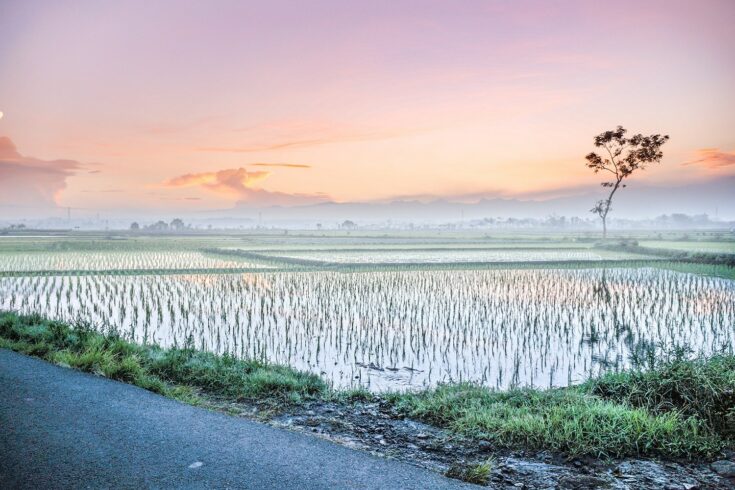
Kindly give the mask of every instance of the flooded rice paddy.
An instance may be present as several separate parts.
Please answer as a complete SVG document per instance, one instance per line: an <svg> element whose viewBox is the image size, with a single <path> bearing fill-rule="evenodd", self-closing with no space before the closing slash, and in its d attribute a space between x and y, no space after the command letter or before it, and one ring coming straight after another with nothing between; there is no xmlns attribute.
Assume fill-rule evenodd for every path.
<svg viewBox="0 0 735 490"><path fill-rule="evenodd" d="M103 328L113 326L139 342L153 342L166 346L192 344L198 348L264 359L319 373L339 387L362 385L376 391L420 387L447 381L469 380L500 388L516 385L559 386L575 383L602 371L624 368L659 345L686 345L696 352L710 352L735 343L735 281L646 267L641 268L379 271L354 273L329 271L230 274L130 275L61 275L0 277L0 308L39 313L58 319L88 321Z"/></svg>
<svg viewBox="0 0 735 490"><path fill-rule="evenodd" d="M262 264L254 263L236 259L213 256L197 251L114 251L94 252L85 251L81 252L43 252L25 253L21 252L5 253L0 256L0 272L75 271L138 270L221 269L262 268Z"/></svg>

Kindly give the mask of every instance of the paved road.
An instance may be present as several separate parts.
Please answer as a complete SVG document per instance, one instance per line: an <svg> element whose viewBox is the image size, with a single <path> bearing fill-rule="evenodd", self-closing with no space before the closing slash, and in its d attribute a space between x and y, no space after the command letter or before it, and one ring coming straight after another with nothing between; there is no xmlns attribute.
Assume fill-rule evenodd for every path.
<svg viewBox="0 0 735 490"><path fill-rule="evenodd" d="M0 488L171 488L332 489L439 489L476 488L412 466L376 457L303 434L280 430L261 424L185 405L129 385L55 366L39 360L0 349Z"/></svg>

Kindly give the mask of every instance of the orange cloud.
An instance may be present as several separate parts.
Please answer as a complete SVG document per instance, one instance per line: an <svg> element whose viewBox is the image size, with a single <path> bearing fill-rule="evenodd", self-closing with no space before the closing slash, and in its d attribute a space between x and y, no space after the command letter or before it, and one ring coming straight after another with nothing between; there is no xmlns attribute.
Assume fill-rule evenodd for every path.
<svg viewBox="0 0 735 490"><path fill-rule="evenodd" d="M219 193L236 197L247 194L248 190L254 188L254 185L266 179L271 173L267 171L249 171L241 167L234 169L226 169L215 172L211 172L181 175L164 182L164 186L171 187L191 187L198 186Z"/></svg>
<svg viewBox="0 0 735 490"><path fill-rule="evenodd" d="M48 161L21 155L17 150L13 142L7 137L0 137L0 206L11 207L47 209L56 207L59 194L66 186L67 178L74 175L85 166L76 161L63 159Z"/></svg>
<svg viewBox="0 0 735 490"><path fill-rule="evenodd" d="M233 169L226 169L215 172L186 174L164 181L163 186L172 188L198 187L224 195L235 200L239 204L253 204L261 206L282 205L293 205L310 204L329 200L328 196L321 194L294 194L269 191L256 187L272 173L268 171L251 171L241 167Z"/></svg>
<svg viewBox="0 0 735 490"><path fill-rule="evenodd" d="M696 151L697 157L693 160L684 163L683 165L701 165L711 169L716 169L735 165L735 151L728 152L722 151L718 148L703 148Z"/></svg>

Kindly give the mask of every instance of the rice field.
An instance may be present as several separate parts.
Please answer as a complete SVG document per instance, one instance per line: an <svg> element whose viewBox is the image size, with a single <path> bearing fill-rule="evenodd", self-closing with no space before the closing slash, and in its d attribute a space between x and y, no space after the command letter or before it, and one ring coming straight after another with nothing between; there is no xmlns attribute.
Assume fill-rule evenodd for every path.
<svg viewBox="0 0 735 490"><path fill-rule="evenodd" d="M89 251L60 251L58 252L35 252L31 253L7 252L0 255L0 272L76 271L144 270L217 269L259 268L265 265L236 259L226 259L219 257L215 257L196 251L105 251L101 252Z"/></svg>
<svg viewBox="0 0 735 490"><path fill-rule="evenodd" d="M102 329L114 328L135 341L167 346L188 344L202 349L264 359L319 373L339 387L364 386L376 391L430 386L440 382L467 380L498 388L521 385L560 386L577 383L597 373L627 367L662 345L683 345L703 354L735 344L735 281L650 267L626 268L581 268L570 269L545 268L490 270L440 270L344 272L322 270L268 272L128 275L92 274L0 277L0 309L35 312L59 319L88 321Z"/></svg>

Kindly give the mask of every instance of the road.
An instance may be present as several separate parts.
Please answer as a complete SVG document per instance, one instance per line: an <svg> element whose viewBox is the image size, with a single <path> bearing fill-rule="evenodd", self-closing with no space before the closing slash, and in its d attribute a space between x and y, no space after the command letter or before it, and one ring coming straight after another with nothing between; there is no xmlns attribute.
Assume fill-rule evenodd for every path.
<svg viewBox="0 0 735 490"><path fill-rule="evenodd" d="M477 488L410 465L377 457L304 434L281 430L251 421L189 406L126 384L60 367L0 348L0 488L235 488L258 489L470 489Z"/></svg>

